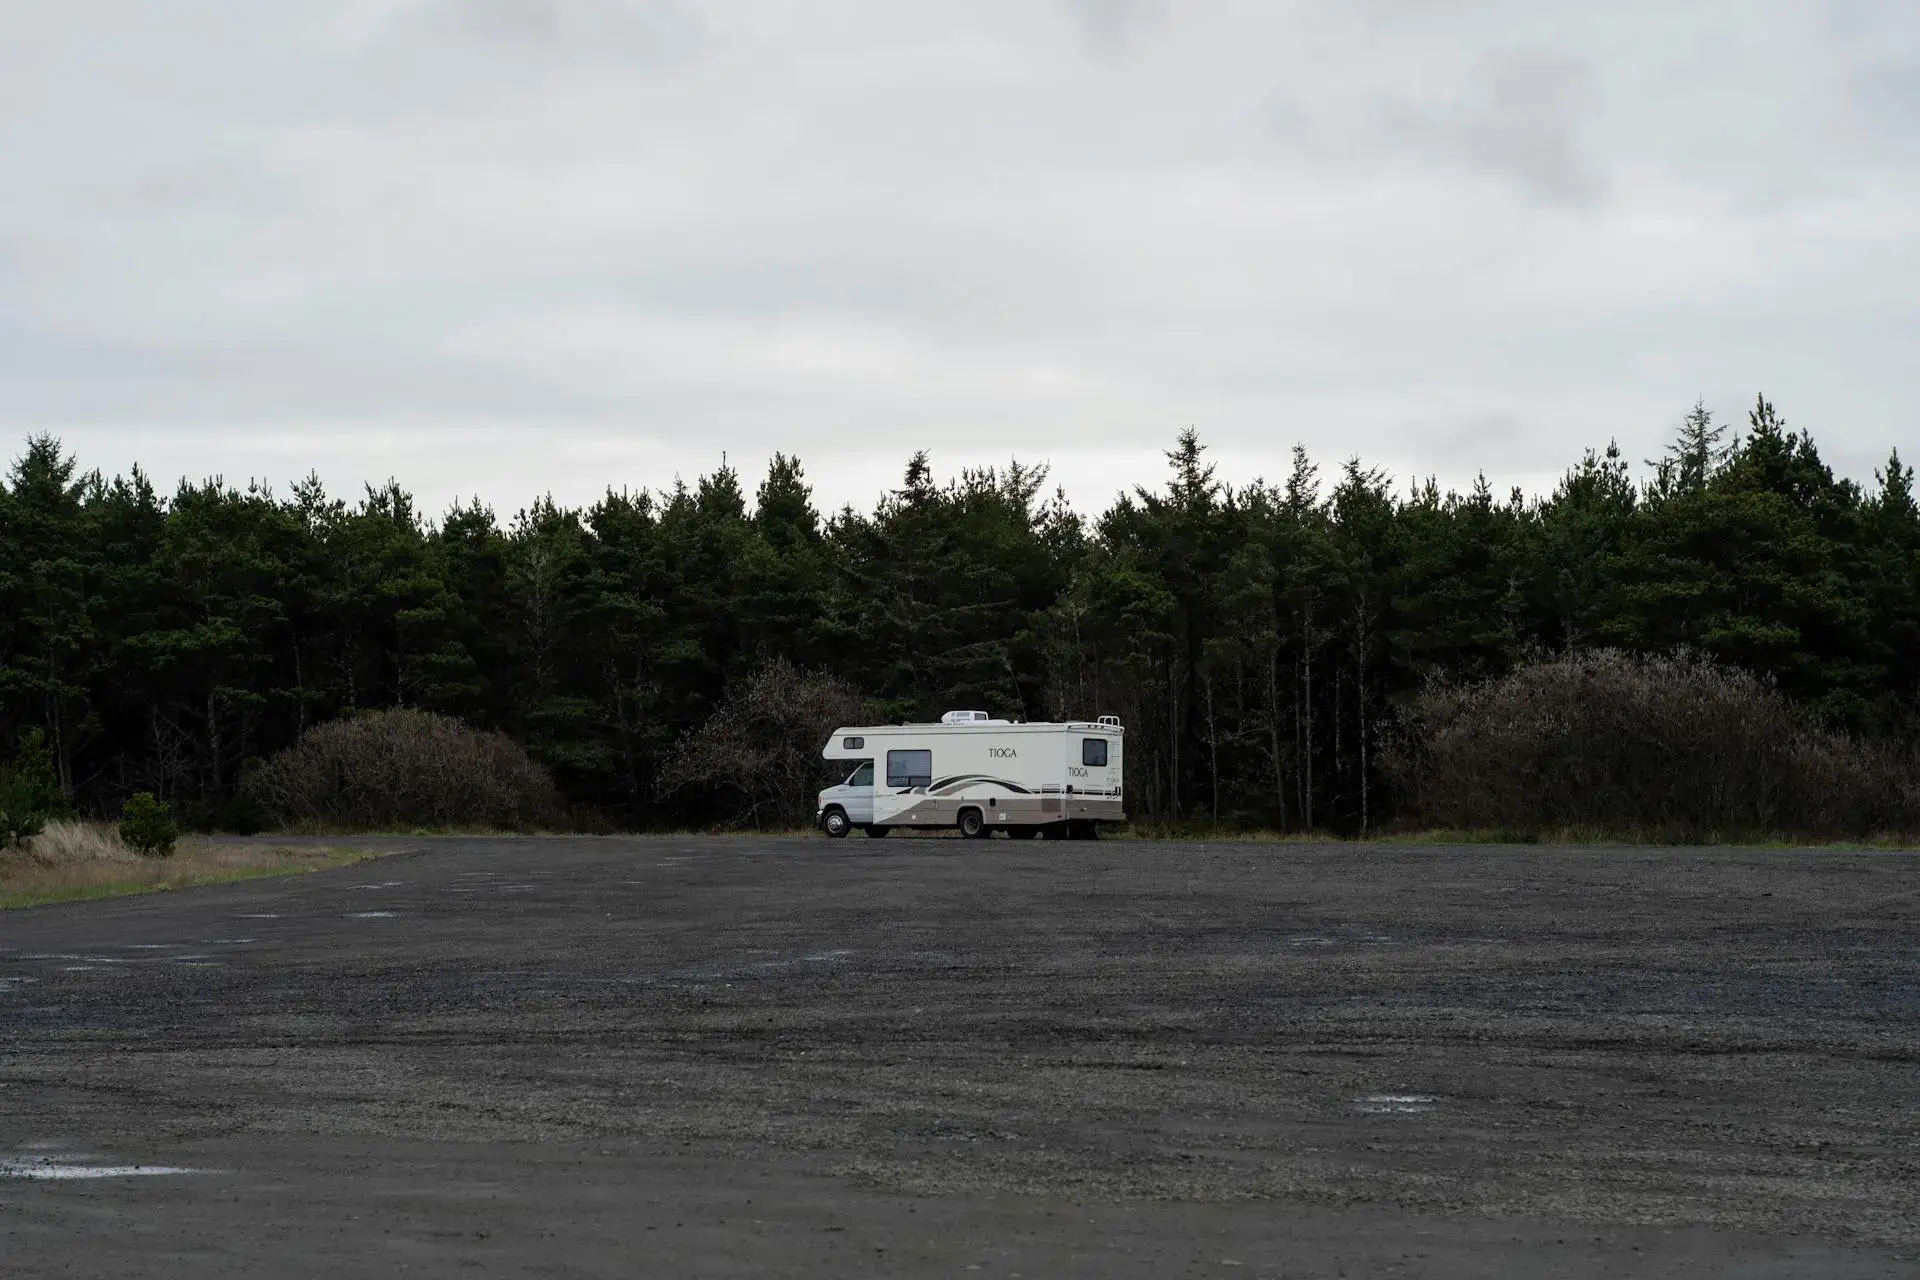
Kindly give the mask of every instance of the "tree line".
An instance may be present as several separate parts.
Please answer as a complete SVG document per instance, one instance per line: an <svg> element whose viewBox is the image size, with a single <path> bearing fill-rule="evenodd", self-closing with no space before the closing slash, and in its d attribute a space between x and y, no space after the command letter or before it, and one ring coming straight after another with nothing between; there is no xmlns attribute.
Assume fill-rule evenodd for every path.
<svg viewBox="0 0 1920 1280"><path fill-rule="evenodd" d="M1395 810L1380 758L1402 708L1430 681L1496 678L1545 655L1599 648L1700 654L1764 676L1816 722L1858 735L1912 741L1920 727L1920 529L1911 471L1895 452L1867 487L1831 472L1808 433L1791 429L1762 397L1736 434L1698 405L1639 482L1617 446L1584 455L1547 496L1396 486L1355 459L1323 476L1302 448L1281 480L1225 483L1190 430L1168 451L1168 473L1085 517L1030 466L969 470L942 484L922 452L871 510L819 511L798 458L777 455L751 495L731 468L662 491L612 492L584 509L538 500L506 522L477 500L429 520L392 481L349 503L310 477L283 494L208 481L161 494L147 476L85 473L54 437L31 438L0 486L0 742L39 729L72 802L101 813L146 790L197 824L235 824L241 775L315 726L369 709L418 708L509 735L550 769L568 803L635 828L716 820L710 795L660 785L676 743L721 708L728 692L775 662L824 673L871 699L884 719L923 719L960 706L1028 720L1118 713L1128 727L1130 812L1153 821L1347 831L1378 828Z"/></svg>

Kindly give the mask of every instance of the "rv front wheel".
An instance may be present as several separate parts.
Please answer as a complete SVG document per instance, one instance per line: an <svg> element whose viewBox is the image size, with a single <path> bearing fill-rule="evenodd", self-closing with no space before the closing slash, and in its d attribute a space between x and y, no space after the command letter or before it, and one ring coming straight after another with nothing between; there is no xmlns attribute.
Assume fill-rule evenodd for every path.
<svg viewBox="0 0 1920 1280"><path fill-rule="evenodd" d="M980 810L975 808L962 809L958 817L958 827L963 837L971 839L984 838L987 834L984 818Z"/></svg>
<svg viewBox="0 0 1920 1280"><path fill-rule="evenodd" d="M823 818L823 827L827 835L832 838L843 838L848 834L851 825L844 811L836 807L827 811Z"/></svg>

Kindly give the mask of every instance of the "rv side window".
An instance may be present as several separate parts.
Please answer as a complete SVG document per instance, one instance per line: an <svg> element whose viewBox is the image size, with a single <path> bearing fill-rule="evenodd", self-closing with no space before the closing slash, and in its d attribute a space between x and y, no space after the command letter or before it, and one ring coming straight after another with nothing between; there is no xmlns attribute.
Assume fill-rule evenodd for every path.
<svg viewBox="0 0 1920 1280"><path fill-rule="evenodd" d="M857 787L872 787L874 779L874 766L872 761L863 761L847 780L845 785Z"/></svg>
<svg viewBox="0 0 1920 1280"><path fill-rule="evenodd" d="M1108 762L1108 744L1105 739L1095 738L1084 738L1082 745L1082 765L1093 767L1105 767Z"/></svg>
<svg viewBox="0 0 1920 1280"><path fill-rule="evenodd" d="M887 753L887 785L891 787L909 787L929 785L932 781L931 750L892 750Z"/></svg>
<svg viewBox="0 0 1920 1280"><path fill-rule="evenodd" d="M864 749L864 741L863 737L853 736L847 736L843 738L843 749L851 751Z"/></svg>

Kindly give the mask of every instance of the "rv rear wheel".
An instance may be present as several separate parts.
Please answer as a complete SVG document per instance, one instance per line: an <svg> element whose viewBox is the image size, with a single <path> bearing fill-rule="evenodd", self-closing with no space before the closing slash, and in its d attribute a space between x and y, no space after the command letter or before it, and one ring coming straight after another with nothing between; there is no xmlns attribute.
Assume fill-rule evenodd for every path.
<svg viewBox="0 0 1920 1280"><path fill-rule="evenodd" d="M849 832L851 825L844 811L838 808L832 808L825 813L822 821L825 832L831 838L844 838Z"/></svg>
<svg viewBox="0 0 1920 1280"><path fill-rule="evenodd" d="M958 827L963 837L971 839L983 838L988 834L982 812L976 808L962 809L958 816Z"/></svg>
<svg viewBox="0 0 1920 1280"><path fill-rule="evenodd" d="M1095 822L1087 820L1075 820L1068 823L1068 838L1079 840L1093 840L1098 838L1098 828Z"/></svg>
<svg viewBox="0 0 1920 1280"><path fill-rule="evenodd" d="M888 835L890 828L884 825L868 825L863 829L868 838L883 838Z"/></svg>

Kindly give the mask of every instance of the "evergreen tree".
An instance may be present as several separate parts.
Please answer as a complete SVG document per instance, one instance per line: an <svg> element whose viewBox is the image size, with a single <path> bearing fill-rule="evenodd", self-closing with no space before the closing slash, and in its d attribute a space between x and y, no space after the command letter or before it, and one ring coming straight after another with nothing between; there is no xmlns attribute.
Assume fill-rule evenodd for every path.
<svg viewBox="0 0 1920 1280"><path fill-rule="evenodd" d="M1547 648L1585 647L1599 635L1606 622L1607 597L1617 557L1636 513L1638 496L1617 443L1610 443L1601 456L1589 450L1580 463L1565 474L1552 495L1537 508L1525 577L1531 588L1534 633Z"/></svg>
<svg viewBox="0 0 1920 1280"><path fill-rule="evenodd" d="M0 576L0 694L12 710L11 721L44 730L62 788L70 793L75 785L76 755L85 745L94 712L86 669L98 643L88 605L90 560L99 545L88 528L83 502L91 478L77 474L77 464L50 435L33 436L10 472L0 544L6 546L5 567Z"/></svg>
<svg viewBox="0 0 1920 1280"><path fill-rule="evenodd" d="M1698 401L1683 419L1674 439L1661 459L1647 463L1656 469L1652 489L1658 496L1669 497L1701 491L1716 477L1732 456L1739 442L1728 439L1728 427L1715 424L1703 401Z"/></svg>
<svg viewBox="0 0 1920 1280"><path fill-rule="evenodd" d="M1896 449L1884 468L1875 472L1878 489L1865 503L1861 515L1860 554L1855 562L1857 579L1865 595L1869 614L1866 630L1870 663L1879 675L1866 722L1869 728L1911 740L1920 739L1920 507L1916 506L1913 467L1904 465Z"/></svg>

